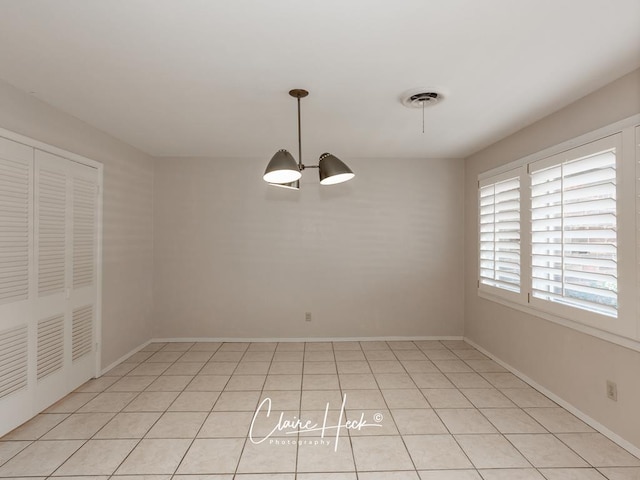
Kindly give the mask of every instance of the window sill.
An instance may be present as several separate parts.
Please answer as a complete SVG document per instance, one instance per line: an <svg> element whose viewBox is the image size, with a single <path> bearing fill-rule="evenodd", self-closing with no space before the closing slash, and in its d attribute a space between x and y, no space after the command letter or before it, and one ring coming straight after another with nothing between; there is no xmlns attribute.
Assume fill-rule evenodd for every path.
<svg viewBox="0 0 640 480"><path fill-rule="evenodd" d="M555 315L530 306L507 300L499 296L491 294L481 290L477 290L478 297L497 303L502 305L554 323L595 337L630 349L636 351L640 352L640 341L637 339L629 338L613 333L582 324L579 322Z"/></svg>

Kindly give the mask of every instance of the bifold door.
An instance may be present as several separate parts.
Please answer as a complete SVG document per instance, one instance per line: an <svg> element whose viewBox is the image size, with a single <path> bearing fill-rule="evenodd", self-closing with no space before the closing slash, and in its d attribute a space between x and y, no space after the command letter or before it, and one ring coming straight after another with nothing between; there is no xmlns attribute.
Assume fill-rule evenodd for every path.
<svg viewBox="0 0 640 480"><path fill-rule="evenodd" d="M99 174L98 169L5 139L0 139L0 294L0 434L18 425L53 403L94 375L96 349L95 345L97 238L97 219Z"/></svg>

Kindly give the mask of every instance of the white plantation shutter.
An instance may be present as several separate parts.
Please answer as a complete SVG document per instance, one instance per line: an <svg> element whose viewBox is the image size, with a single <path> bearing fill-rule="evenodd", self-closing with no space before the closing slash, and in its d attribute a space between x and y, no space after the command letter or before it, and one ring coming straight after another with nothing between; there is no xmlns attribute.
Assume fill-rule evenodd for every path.
<svg viewBox="0 0 640 480"><path fill-rule="evenodd" d="M618 303L617 290L617 264L616 147L602 148L603 142L595 142L589 145L530 164L531 196L531 240L532 298L538 299L617 318Z"/></svg>
<svg viewBox="0 0 640 480"><path fill-rule="evenodd" d="M480 288L489 287L519 294L521 290L520 253L520 178L519 173L511 172L507 174L483 180L480 184L479 199L479 235L480 241L479 264L479 282Z"/></svg>

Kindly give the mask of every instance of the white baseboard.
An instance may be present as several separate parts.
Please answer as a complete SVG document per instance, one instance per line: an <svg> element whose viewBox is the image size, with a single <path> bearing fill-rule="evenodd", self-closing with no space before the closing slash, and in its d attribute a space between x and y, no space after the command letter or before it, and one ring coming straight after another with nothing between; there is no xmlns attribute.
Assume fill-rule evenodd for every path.
<svg viewBox="0 0 640 480"><path fill-rule="evenodd" d="M106 367L102 369L100 375L104 375L107 372L121 363L125 362L129 358L133 355L141 350L154 341L152 340L148 340L124 355Z"/></svg>
<svg viewBox="0 0 640 480"><path fill-rule="evenodd" d="M156 338L152 339L149 343L196 342L226 342L231 343L244 342L267 343L279 342L283 343L290 342L338 342L361 341L413 341L436 340L463 340L464 336L385 336L383 337L312 337L290 338L252 338L230 337L186 337Z"/></svg>
<svg viewBox="0 0 640 480"><path fill-rule="evenodd" d="M464 340L484 354L541 393L552 400L596 430L604 435L621 447L640 459L640 448L631 443L623 438L560 397L536 382L529 377L495 356L465 336Z"/></svg>

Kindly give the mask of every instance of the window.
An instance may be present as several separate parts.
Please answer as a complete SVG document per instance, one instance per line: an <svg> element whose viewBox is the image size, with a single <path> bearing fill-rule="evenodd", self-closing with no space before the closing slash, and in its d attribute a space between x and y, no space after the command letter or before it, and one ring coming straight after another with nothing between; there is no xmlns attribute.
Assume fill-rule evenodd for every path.
<svg viewBox="0 0 640 480"><path fill-rule="evenodd" d="M572 151L530 165L531 187L531 229L532 297L617 318L618 301L617 294L617 228L616 205L616 148L609 147L603 150L583 155L580 149L571 156ZM603 147L599 144L593 147Z"/></svg>
<svg viewBox="0 0 640 480"><path fill-rule="evenodd" d="M640 174L636 176L636 163L640 172L640 137L640 115L633 118L634 123L602 129L480 175L478 185L478 295L551 321L627 345L626 339L634 340L633 347L640 350L640 303L637 287L640 282L640 227L636 227L636 219L640 217Z"/></svg>
<svg viewBox="0 0 640 480"><path fill-rule="evenodd" d="M497 294L505 294L501 291L517 293L521 292L520 251L520 176L511 172L504 175L490 178L480 182L479 201L480 206L479 219L479 234L480 238L479 267L480 276L479 281L480 288L496 289Z"/></svg>

